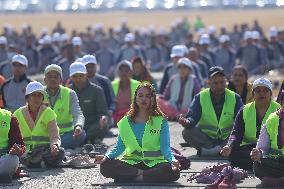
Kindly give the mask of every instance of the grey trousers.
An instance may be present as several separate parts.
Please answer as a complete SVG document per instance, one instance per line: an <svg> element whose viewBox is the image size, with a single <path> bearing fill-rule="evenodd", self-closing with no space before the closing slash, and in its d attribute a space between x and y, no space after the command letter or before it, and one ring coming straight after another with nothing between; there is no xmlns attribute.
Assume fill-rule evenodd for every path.
<svg viewBox="0 0 284 189"><path fill-rule="evenodd" d="M191 146L196 149L205 148L209 149L219 145L222 147L226 145L227 144L227 140L216 140L211 138L201 131L201 129L197 127L193 127L195 128L188 129L184 129L182 132L183 139Z"/></svg>
<svg viewBox="0 0 284 189"><path fill-rule="evenodd" d="M6 155L1 156L0 159L0 174L9 175L12 177L15 173L18 168L19 164L19 157L15 155L6 154Z"/></svg>

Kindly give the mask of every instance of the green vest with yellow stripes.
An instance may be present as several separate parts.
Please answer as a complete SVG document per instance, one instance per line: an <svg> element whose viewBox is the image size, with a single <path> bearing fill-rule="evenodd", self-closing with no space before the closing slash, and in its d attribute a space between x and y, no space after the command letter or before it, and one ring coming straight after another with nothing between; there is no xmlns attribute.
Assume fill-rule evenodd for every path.
<svg viewBox="0 0 284 189"><path fill-rule="evenodd" d="M145 126L145 130L142 139L142 148L138 143L134 133L133 132L131 127L130 120L128 116L124 116L117 124L119 129L119 134L124 144L125 148L124 152L118 159L131 165L137 164L142 162L149 167L152 167L160 163L168 162L166 161L160 150L160 133L162 125L163 117L161 116L156 116L151 119L147 122Z"/></svg>
<svg viewBox="0 0 284 189"><path fill-rule="evenodd" d="M211 98L210 89L209 88L202 90L200 93L200 105L201 103L202 113L201 118L198 124L198 126L201 130L202 132L206 134L210 137L214 139L218 139L225 140L229 135L232 129L232 128L234 121L234 113L236 101L235 94L234 92L227 89L225 89L225 99L220 119L218 122L217 118L212 102Z"/></svg>

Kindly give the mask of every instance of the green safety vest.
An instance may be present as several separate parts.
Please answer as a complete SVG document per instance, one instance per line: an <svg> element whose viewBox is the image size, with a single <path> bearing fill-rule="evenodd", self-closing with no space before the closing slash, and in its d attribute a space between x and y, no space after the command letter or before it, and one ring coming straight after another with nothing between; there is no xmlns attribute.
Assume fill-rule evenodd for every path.
<svg viewBox="0 0 284 189"><path fill-rule="evenodd" d="M267 132L269 136L270 142L270 148L269 152L267 156L276 158L280 156L284 156L284 147L280 148L278 146L278 140L279 122L279 116L278 116L275 111L274 113L270 114L266 122L266 126Z"/></svg>
<svg viewBox="0 0 284 189"><path fill-rule="evenodd" d="M2 154L6 154L8 149L8 143L9 139L8 135L10 130L11 116L11 112L7 110L4 109L0 109L0 155Z"/></svg>
<svg viewBox="0 0 284 189"><path fill-rule="evenodd" d="M60 135L65 134L63 133L69 132L74 130L73 121L73 117L71 113L70 106L70 95L71 89L64 87L60 85L60 88L59 97L56 101L54 107L52 108L54 112L55 112L57 116L56 120L59 128ZM45 102L48 102L48 98L49 97L45 96Z"/></svg>
<svg viewBox="0 0 284 189"><path fill-rule="evenodd" d="M234 120L234 113L236 101L235 94L234 92L227 89L225 89L225 99L222 111L221 116L218 123L217 117L212 103L212 102L209 88L205 89L200 92L200 102L202 110L202 113L201 118L198 124L198 127L206 134L210 137L214 139L219 139L223 140L227 138L231 132Z"/></svg>
<svg viewBox="0 0 284 189"><path fill-rule="evenodd" d="M27 147L27 151L29 151L35 147L41 145L51 144L50 143L50 139L48 129L48 124L52 119L56 117L54 112L51 108L47 107L42 111L40 115L38 115L38 119L36 120L34 128L33 127L32 131L27 120L27 117L25 117L24 107L20 107L22 108L17 109L14 114L18 120L21 133L24 141Z"/></svg>
<svg viewBox="0 0 284 189"><path fill-rule="evenodd" d="M127 163L131 165L137 164L141 162L145 163L148 167L152 167L157 164L167 162L162 154L160 150L160 134L163 118L162 116L158 116L152 117L152 121L148 121L145 126L145 129L142 140L142 147L139 145L131 127L130 121L128 116L124 116L117 124L119 129L119 135L124 143L125 149L124 153L118 159Z"/></svg>
<svg viewBox="0 0 284 189"><path fill-rule="evenodd" d="M257 133L256 124L256 113L255 102L252 102L245 105L243 111L243 118L245 126L245 130L243 140L241 146L243 145L250 144L256 144L257 142L256 131ZM269 115L274 112L279 108L282 106L278 103L274 101L271 101L270 105L265 114L262 120L262 125L265 123Z"/></svg>
<svg viewBox="0 0 284 189"><path fill-rule="evenodd" d="M130 80L130 84L131 96L131 100L135 99L134 98L135 92L138 86L139 86L139 82L135 80L131 79ZM120 80L118 79L117 79L112 82L112 86L114 91L115 96L117 96L118 95L119 87Z"/></svg>

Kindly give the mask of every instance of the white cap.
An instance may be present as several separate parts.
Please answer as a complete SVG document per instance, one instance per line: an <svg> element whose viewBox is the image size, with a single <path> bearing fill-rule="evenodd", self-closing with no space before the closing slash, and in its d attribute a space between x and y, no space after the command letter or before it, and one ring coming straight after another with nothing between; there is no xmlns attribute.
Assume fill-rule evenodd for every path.
<svg viewBox="0 0 284 189"><path fill-rule="evenodd" d="M179 45L183 48L184 52L184 56L188 54L189 52L189 50L186 45Z"/></svg>
<svg viewBox="0 0 284 189"><path fill-rule="evenodd" d="M272 90L272 83L266 78L262 77L257 79L253 82L252 90L253 89L254 90L256 88L260 86L262 86L268 88L271 92Z"/></svg>
<svg viewBox="0 0 284 189"><path fill-rule="evenodd" d="M190 69L193 70L193 65L191 61L187 58L182 58L180 59L179 60L177 66L181 65L185 65L186 66Z"/></svg>
<svg viewBox="0 0 284 189"><path fill-rule="evenodd" d="M251 39L253 38L253 35L251 31L245 31L244 36L244 40Z"/></svg>
<svg viewBox="0 0 284 189"><path fill-rule="evenodd" d="M70 73L69 77L70 76L71 77L76 74L78 73L82 74L86 74L87 72L85 65L81 62L75 62L71 64L69 69Z"/></svg>
<svg viewBox="0 0 284 189"><path fill-rule="evenodd" d="M61 78L62 78L62 68L59 66L55 64L51 64L47 66L44 71L44 75L45 75L51 71L55 71L59 73Z"/></svg>
<svg viewBox="0 0 284 189"><path fill-rule="evenodd" d="M210 44L210 39L208 34L202 34L199 40L199 44L202 45L208 44L206 45Z"/></svg>
<svg viewBox="0 0 284 189"><path fill-rule="evenodd" d="M52 36L52 42L60 42L61 40L61 34L57 32L55 32Z"/></svg>
<svg viewBox="0 0 284 189"><path fill-rule="evenodd" d="M17 62L27 67L28 66L28 62L27 58L23 55L19 54L15 55L14 55L12 59L12 63Z"/></svg>
<svg viewBox="0 0 284 189"><path fill-rule="evenodd" d="M60 35L60 40L61 42L66 41L70 40L69 39L69 36L65 33L64 33Z"/></svg>
<svg viewBox="0 0 284 189"><path fill-rule="evenodd" d="M39 92L43 94L44 96L45 94L44 87L40 82L34 81L32 82L31 82L26 86L26 90L25 95L26 96L35 92Z"/></svg>
<svg viewBox="0 0 284 189"><path fill-rule="evenodd" d="M134 34L130 33L127 33L124 37L124 41L127 42L134 42L135 41L135 37Z"/></svg>
<svg viewBox="0 0 284 189"><path fill-rule="evenodd" d="M216 33L216 29L215 26L211 25L210 27L209 25L208 32L210 34L215 34Z"/></svg>
<svg viewBox="0 0 284 189"><path fill-rule="evenodd" d="M7 45L7 38L4 36L0 36L0 45Z"/></svg>
<svg viewBox="0 0 284 189"><path fill-rule="evenodd" d="M269 31L269 36L272 37L277 37L278 35L278 31L276 27L271 27Z"/></svg>
<svg viewBox="0 0 284 189"><path fill-rule="evenodd" d="M219 42L222 43L229 42L230 41L230 37L227 35L221 35L219 38Z"/></svg>
<svg viewBox="0 0 284 189"><path fill-rule="evenodd" d="M184 57L185 54L184 47L180 45L175 45L174 47L173 45L170 56L171 58L176 57Z"/></svg>
<svg viewBox="0 0 284 189"><path fill-rule="evenodd" d="M72 40L72 44L75 46L81 46L82 45L82 41L80 37L73 37Z"/></svg>
<svg viewBox="0 0 284 189"><path fill-rule="evenodd" d="M97 61L95 56L93 55L87 54L89 55L84 55L82 58L82 62L86 65L92 63L93 64L97 64Z"/></svg>
<svg viewBox="0 0 284 189"><path fill-rule="evenodd" d="M118 63L117 68L119 70L121 66L126 66L131 70L132 70L132 66L131 62L130 62L127 60L122 60L122 61Z"/></svg>
<svg viewBox="0 0 284 189"><path fill-rule="evenodd" d="M255 39L260 39L260 33L257 31L252 31L252 38Z"/></svg>
<svg viewBox="0 0 284 189"><path fill-rule="evenodd" d="M52 39L49 35L45 35L42 39L42 44L47 45L51 44L52 43Z"/></svg>

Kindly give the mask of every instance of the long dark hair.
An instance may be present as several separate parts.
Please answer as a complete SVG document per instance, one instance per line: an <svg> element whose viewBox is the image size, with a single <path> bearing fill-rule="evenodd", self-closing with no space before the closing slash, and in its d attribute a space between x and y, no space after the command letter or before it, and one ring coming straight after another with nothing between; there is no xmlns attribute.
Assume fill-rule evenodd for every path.
<svg viewBox="0 0 284 189"><path fill-rule="evenodd" d="M150 90L151 96L151 106L149 111L150 113L150 118L152 121L152 117L155 116L160 116L165 117L165 114L162 112L157 103L157 98L155 88L148 82L144 82L140 83L135 92L133 103L131 105L130 109L127 113L131 120L134 120L135 117L139 111L139 108L136 101L137 94L138 90L142 88L146 88Z"/></svg>
<svg viewBox="0 0 284 189"><path fill-rule="evenodd" d="M138 56L134 57L131 61L133 66L135 63L139 63L142 67L142 69L143 69L141 74L138 79L141 81L147 81L152 82L153 78L150 73L150 72L147 68L145 64L145 63L141 57ZM134 79L136 79L134 75L133 74Z"/></svg>

